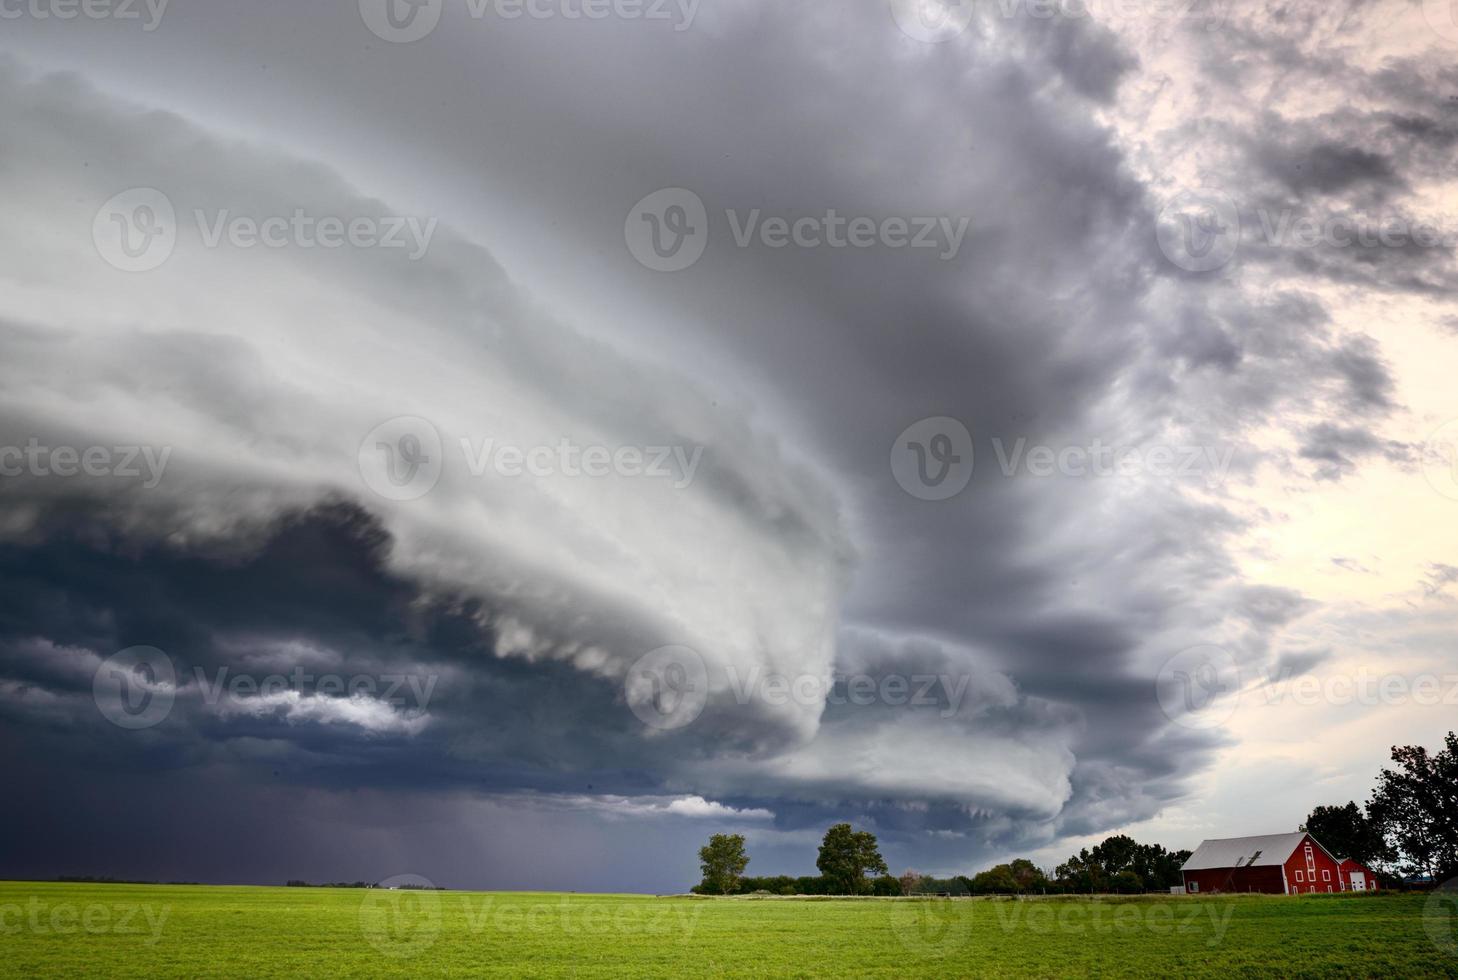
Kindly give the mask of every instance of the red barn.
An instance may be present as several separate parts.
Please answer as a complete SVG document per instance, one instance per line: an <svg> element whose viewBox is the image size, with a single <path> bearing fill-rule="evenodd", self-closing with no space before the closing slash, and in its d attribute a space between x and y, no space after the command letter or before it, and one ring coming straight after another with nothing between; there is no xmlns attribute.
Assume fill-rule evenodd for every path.
<svg viewBox="0 0 1458 980"><path fill-rule="evenodd" d="M1346 891L1340 862L1309 834L1297 833L1204 841L1182 868L1186 892L1192 894L1231 892L1252 892L1274 894L1304 894ZM1369 872L1364 879L1371 881Z"/></svg>
<svg viewBox="0 0 1458 980"><path fill-rule="evenodd" d="M1339 862L1342 880L1342 890L1349 891L1377 891L1379 886L1376 875L1368 868L1352 858L1340 858Z"/></svg>

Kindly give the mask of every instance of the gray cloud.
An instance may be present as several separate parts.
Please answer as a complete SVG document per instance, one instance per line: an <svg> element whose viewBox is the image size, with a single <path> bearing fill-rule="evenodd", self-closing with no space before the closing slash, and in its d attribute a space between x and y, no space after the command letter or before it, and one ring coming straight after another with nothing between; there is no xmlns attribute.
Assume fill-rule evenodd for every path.
<svg viewBox="0 0 1458 980"><path fill-rule="evenodd" d="M891 860L944 869L1140 822L1181 799L1226 737L1173 726L1154 697L1160 664L1192 644L1222 643L1245 665L1312 664L1272 640L1315 608L1298 590L1244 581L1234 543L1261 519L1207 480L1002 473L998 450L1021 439L1051 447L1188 445L1231 453L1233 482L1280 455L1256 439L1275 429L1316 486L1371 465L1410 465L1411 448L1381 433L1403 404L1379 337L1340 331L1313 283L1348 282L1429 295L1449 282L1440 253L1244 250L1240 261L1271 288L1182 274L1160 255L1153 227L1166 189L1149 176L1203 138L1155 117L1162 49L1137 32L1084 19L991 18L945 46L912 42L882 6L713 5L683 33L640 22L463 24L410 46L378 41L348 6L178 9L154 35L124 39L115 25L19 24L0 98L14 208L0 241L9 286L0 306L0 444L171 446L160 486L28 475L1 481L0 561L14 585L0 601L0 713L7 779L54 772L36 802L9 817L0 870L213 878L356 877L415 869L464 885L680 889L693 873L692 845L715 819L751 827L758 871L806 871L806 842L831 818L865 819L882 833ZM1427 64L1348 76L1381 110L1210 122L1251 205L1398 202L1431 173L1452 138L1447 107L1420 92ZM118 190L158 187L179 213L417 215L440 223L421 262L385 250L211 249L190 229L161 269L127 275L105 265L90 241L95 211ZM631 479L481 479L456 451L460 439L702 448L690 486ZM957 256L736 246L726 211L805 216L832 208L845 215L969 218ZM431 703L415 716L324 700L209 705L195 673L281 671L299 663L360 674L435 677ZM1295 5L1287 22L1170 31L1219 105L1240 104L1230 54L1250 60L1249 81L1278 69L1333 79L1337 61L1302 45L1315 5ZM231 855L111 857L61 833L131 784L157 794L172 822L235 834ZM166 649L187 680L165 725L121 738L89 700L99 658L138 643ZM448 464L433 492L415 502L383 499L360 480L357 452L370 429L395 416L424 416L442 434ZM642 196L675 185L699 194L711 219L704 259L680 274L643 269L623 246L623 220ZM968 490L939 504L905 494L886 464L898 432L932 415L963 420L977 450ZM704 713L679 731L647 730L626 704L623 678L638 656L670 643L691 646L708 664ZM948 677L922 705L736 698L732 681L754 671L791 676ZM364 862L350 846L432 820L467 843L401 831ZM1134 145L1108 118L1147 105L1148 145ZM228 815L261 811L297 829L289 839ZM649 836L690 856L655 862ZM152 826L129 809L118 830Z"/></svg>

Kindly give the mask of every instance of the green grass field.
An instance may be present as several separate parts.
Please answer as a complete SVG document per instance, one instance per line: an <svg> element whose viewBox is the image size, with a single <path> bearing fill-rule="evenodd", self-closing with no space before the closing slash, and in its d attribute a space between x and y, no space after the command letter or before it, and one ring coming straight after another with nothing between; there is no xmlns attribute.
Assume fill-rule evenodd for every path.
<svg viewBox="0 0 1458 980"><path fill-rule="evenodd" d="M1409 896L1076 899L935 901L654 898L650 897L227 887L96 885L0 882L0 974L162 977L339 975L464 976L872 976L1265 975L1458 976L1458 912L1451 903Z"/></svg>

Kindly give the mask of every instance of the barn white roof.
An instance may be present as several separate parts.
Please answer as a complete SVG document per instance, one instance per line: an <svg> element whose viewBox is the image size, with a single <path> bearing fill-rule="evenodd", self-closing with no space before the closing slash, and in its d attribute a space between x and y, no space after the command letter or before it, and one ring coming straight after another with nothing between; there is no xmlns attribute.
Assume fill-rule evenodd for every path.
<svg viewBox="0 0 1458 980"><path fill-rule="evenodd" d="M1181 870L1197 870L1255 866L1283 865L1290 857L1302 840L1306 837L1305 833L1297 832L1284 834L1225 839L1206 840L1193 853L1183 866Z"/></svg>

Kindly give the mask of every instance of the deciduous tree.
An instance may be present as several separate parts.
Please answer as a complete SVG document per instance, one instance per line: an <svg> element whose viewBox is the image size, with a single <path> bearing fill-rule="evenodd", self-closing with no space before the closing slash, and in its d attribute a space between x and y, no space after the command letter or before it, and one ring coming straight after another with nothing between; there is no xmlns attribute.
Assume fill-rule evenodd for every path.
<svg viewBox="0 0 1458 980"><path fill-rule="evenodd" d="M889 869L879 852L876 837L868 831L855 832L849 823L841 823L833 826L827 831L819 851L817 866L835 894L866 894L872 889L867 874L888 875Z"/></svg>
<svg viewBox="0 0 1458 980"><path fill-rule="evenodd" d="M703 879L699 889L704 893L727 895L737 891L741 877L750 860L745 852L745 838L741 835L730 835L718 834L711 837L708 844L699 850Z"/></svg>

